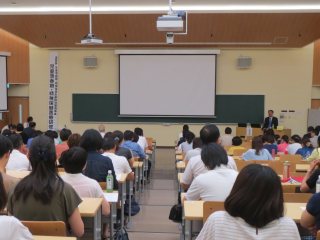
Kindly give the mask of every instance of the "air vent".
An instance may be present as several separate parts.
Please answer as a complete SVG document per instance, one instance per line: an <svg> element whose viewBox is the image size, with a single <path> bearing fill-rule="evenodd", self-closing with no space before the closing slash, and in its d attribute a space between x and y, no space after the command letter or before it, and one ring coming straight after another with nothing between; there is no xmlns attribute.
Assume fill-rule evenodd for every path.
<svg viewBox="0 0 320 240"><path fill-rule="evenodd" d="M287 44L288 42L288 37L275 37L273 41L274 44Z"/></svg>
<svg viewBox="0 0 320 240"><path fill-rule="evenodd" d="M249 69L251 67L252 63L252 58L248 56L241 56L237 58L237 65L238 69Z"/></svg>
<svg viewBox="0 0 320 240"><path fill-rule="evenodd" d="M89 68L96 68L98 63L97 62L97 57L93 56L88 56L90 57L84 57L83 62L84 67Z"/></svg>

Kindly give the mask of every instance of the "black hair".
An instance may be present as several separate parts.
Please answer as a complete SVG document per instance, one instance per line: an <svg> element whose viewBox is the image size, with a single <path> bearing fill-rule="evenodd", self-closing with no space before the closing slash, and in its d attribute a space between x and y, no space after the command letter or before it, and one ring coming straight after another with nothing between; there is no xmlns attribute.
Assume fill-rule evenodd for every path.
<svg viewBox="0 0 320 240"><path fill-rule="evenodd" d="M264 136L266 141L267 142L271 144L273 144L275 141L275 137L272 135L266 135Z"/></svg>
<svg viewBox="0 0 320 240"><path fill-rule="evenodd" d="M16 130L19 132L21 132L25 129L24 128L23 124L19 123L18 122Z"/></svg>
<svg viewBox="0 0 320 240"><path fill-rule="evenodd" d="M272 129L266 129L264 134L267 135L273 135L274 137L275 133L274 135L274 130Z"/></svg>
<svg viewBox="0 0 320 240"><path fill-rule="evenodd" d="M14 149L19 149L23 144L23 142L22 138L20 134L11 134L9 137L9 138L12 143L12 145Z"/></svg>
<svg viewBox="0 0 320 240"><path fill-rule="evenodd" d="M0 173L0 211L1 211L6 207L7 203L7 195L3 179L1 171Z"/></svg>
<svg viewBox="0 0 320 240"><path fill-rule="evenodd" d="M241 170L235 182L230 194L225 201L225 209L232 217L240 217L247 223L253 227L258 228L262 228L272 221L283 217L284 212L283 199L283 194L280 179L276 173L269 167L258 164L250 164Z"/></svg>
<svg viewBox="0 0 320 240"><path fill-rule="evenodd" d="M47 130L44 134L44 135L49 137L50 138L54 141L55 135L54 133L56 132L52 130Z"/></svg>
<svg viewBox="0 0 320 240"><path fill-rule="evenodd" d="M225 130L225 134L231 134L232 133L232 129L230 127L226 127Z"/></svg>
<svg viewBox="0 0 320 240"><path fill-rule="evenodd" d="M319 132L320 132L320 125L318 125L314 128Z"/></svg>
<svg viewBox="0 0 320 240"><path fill-rule="evenodd" d="M67 129L68 128L63 128L60 132L60 139L63 141L67 141L69 137L72 133L71 130Z"/></svg>
<svg viewBox="0 0 320 240"><path fill-rule="evenodd" d="M241 137L237 136L236 136L232 138L232 145L235 146L240 146L242 144L242 140Z"/></svg>
<svg viewBox="0 0 320 240"><path fill-rule="evenodd" d="M295 134L296 135L291 136L291 139L296 143L300 143L301 141L301 137L299 135Z"/></svg>
<svg viewBox="0 0 320 240"><path fill-rule="evenodd" d="M126 130L123 135L124 136L124 140L126 141L130 140L130 142L133 138L133 132L129 130Z"/></svg>
<svg viewBox="0 0 320 240"><path fill-rule="evenodd" d="M31 173L20 181L16 187L14 191L14 200L19 200L21 197L24 203L30 194L36 199L40 201L44 204L49 204L52 199L54 194L59 194L63 191L64 183L60 177L57 172L56 165L56 155L55 146L51 139L45 135L41 135L33 139L29 151L29 158L32 168Z"/></svg>
<svg viewBox="0 0 320 240"><path fill-rule="evenodd" d="M29 123L33 121L33 117L31 116L30 115L27 119L28 124Z"/></svg>
<svg viewBox="0 0 320 240"><path fill-rule="evenodd" d="M120 144L123 140L123 133L119 130L115 130L112 134L112 138L114 139L116 147L116 152L119 148Z"/></svg>
<svg viewBox="0 0 320 240"><path fill-rule="evenodd" d="M316 136L320 135L319 134L319 130L317 129L315 129L313 130Z"/></svg>
<svg viewBox="0 0 320 240"><path fill-rule="evenodd" d="M205 166L210 170L212 170L222 165L227 165L228 163L228 157L226 152L224 148L219 145L215 143L211 143L204 145L202 148L201 154L201 158Z"/></svg>
<svg viewBox="0 0 320 240"><path fill-rule="evenodd" d="M102 140L103 140L101 135L97 130L93 129L87 129L83 134L81 137L80 142L80 147L84 148L87 151L97 151L101 149L102 145Z"/></svg>
<svg viewBox="0 0 320 240"><path fill-rule="evenodd" d="M189 127L186 123L184 126L183 124L183 131L189 131Z"/></svg>
<svg viewBox="0 0 320 240"><path fill-rule="evenodd" d="M255 151L255 154L258 155L260 154L260 152L263 148L263 144L262 137L258 136L257 136L253 138L252 141L252 149L256 150Z"/></svg>
<svg viewBox="0 0 320 240"><path fill-rule="evenodd" d="M115 144L115 140L112 138L104 138L103 141L102 148L105 152L106 151L113 149L116 145Z"/></svg>
<svg viewBox="0 0 320 240"><path fill-rule="evenodd" d="M29 127L33 128L36 127L36 123L32 121L30 122L29 123Z"/></svg>
<svg viewBox="0 0 320 240"><path fill-rule="evenodd" d="M187 142L189 143L187 144L191 144L193 140L195 137L194 133L190 132L187 132L186 137L185 137Z"/></svg>
<svg viewBox="0 0 320 240"><path fill-rule="evenodd" d="M135 133L133 133L133 140L132 141L137 143L139 139L139 135Z"/></svg>
<svg viewBox="0 0 320 240"><path fill-rule="evenodd" d="M218 140L220 136L220 134L219 130L215 124L207 124L209 125L205 125L200 131L200 137L203 143L203 144L216 143Z"/></svg>
<svg viewBox="0 0 320 240"><path fill-rule="evenodd" d="M104 134L104 138L108 138L112 137L113 133L111 132L107 132Z"/></svg>
<svg viewBox="0 0 320 240"><path fill-rule="evenodd" d="M281 138L281 140L285 141L287 144L289 141L289 137L287 135L283 135Z"/></svg>
<svg viewBox="0 0 320 240"><path fill-rule="evenodd" d="M2 135L8 137L13 133L8 129L6 129L2 131Z"/></svg>
<svg viewBox="0 0 320 240"><path fill-rule="evenodd" d="M138 127L137 126L134 130L134 134L135 133L139 136L143 136L143 129Z"/></svg>
<svg viewBox="0 0 320 240"><path fill-rule="evenodd" d="M9 139L8 137L1 135L0 136L0 158L1 158L7 153L11 153L11 152L13 149L12 143Z"/></svg>
<svg viewBox="0 0 320 240"><path fill-rule="evenodd" d="M67 141L67 144L69 148L75 147L80 145L81 135L77 133L74 133L70 135Z"/></svg>
<svg viewBox="0 0 320 240"><path fill-rule="evenodd" d="M274 113L274 111L272 110L268 110L268 112L270 112Z"/></svg>
<svg viewBox="0 0 320 240"><path fill-rule="evenodd" d="M307 132L310 132L314 130L315 128L312 126L310 126L307 128Z"/></svg>
<svg viewBox="0 0 320 240"><path fill-rule="evenodd" d="M202 139L201 141L200 137L195 137L193 140L193 149L200 148L202 148Z"/></svg>
<svg viewBox="0 0 320 240"><path fill-rule="evenodd" d="M310 142L310 138L308 137L303 137L301 141L301 143L303 146L307 146L307 143Z"/></svg>
<svg viewBox="0 0 320 240"><path fill-rule="evenodd" d="M320 136L318 136L318 146L320 146Z"/></svg>
<svg viewBox="0 0 320 240"><path fill-rule="evenodd" d="M81 173L86 163L87 155L88 155L86 151L83 148L79 147L75 146L77 147L73 147L67 150L62 153L60 158L59 161L64 168L67 173L75 174L80 173Z"/></svg>

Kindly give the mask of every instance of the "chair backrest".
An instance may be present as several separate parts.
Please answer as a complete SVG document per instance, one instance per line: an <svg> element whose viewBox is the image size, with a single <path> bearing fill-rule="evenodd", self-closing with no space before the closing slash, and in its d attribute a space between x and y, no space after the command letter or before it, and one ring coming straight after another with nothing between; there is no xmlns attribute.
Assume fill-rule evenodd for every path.
<svg viewBox="0 0 320 240"><path fill-rule="evenodd" d="M234 149L233 152L233 156L242 156L243 154L244 153L248 150L246 149Z"/></svg>
<svg viewBox="0 0 320 240"><path fill-rule="evenodd" d="M22 224L26 226L33 235L56 236L66 236L66 226L64 222L62 221L22 221Z"/></svg>
<svg viewBox="0 0 320 240"><path fill-rule="evenodd" d="M254 164L256 162L252 160L244 161L246 160L236 160L235 158L235 160L237 167L238 171L240 171L246 166L250 164Z"/></svg>
<svg viewBox="0 0 320 240"><path fill-rule="evenodd" d="M289 161L293 163L297 163L301 162L302 158L302 156L300 155L296 155L284 154L279 156L280 161Z"/></svg>
<svg viewBox="0 0 320 240"><path fill-rule="evenodd" d="M203 223L205 223L209 216L216 211L220 211L224 210L224 202L210 201L205 201L203 207Z"/></svg>
<svg viewBox="0 0 320 240"><path fill-rule="evenodd" d="M285 184L287 185L282 184L283 193L295 193L296 191L297 185L291 184Z"/></svg>
<svg viewBox="0 0 320 240"><path fill-rule="evenodd" d="M311 193L284 193L284 202L299 203L307 203L309 199L310 199L313 194Z"/></svg>

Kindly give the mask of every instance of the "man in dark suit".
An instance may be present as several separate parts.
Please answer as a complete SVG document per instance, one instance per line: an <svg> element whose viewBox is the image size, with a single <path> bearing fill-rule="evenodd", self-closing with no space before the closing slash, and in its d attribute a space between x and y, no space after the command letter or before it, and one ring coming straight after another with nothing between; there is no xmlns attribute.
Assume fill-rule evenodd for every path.
<svg viewBox="0 0 320 240"><path fill-rule="evenodd" d="M263 129L268 129L272 128L276 129L278 125L278 120L277 118L273 116L273 110L268 110L268 117L265 118L263 126Z"/></svg>

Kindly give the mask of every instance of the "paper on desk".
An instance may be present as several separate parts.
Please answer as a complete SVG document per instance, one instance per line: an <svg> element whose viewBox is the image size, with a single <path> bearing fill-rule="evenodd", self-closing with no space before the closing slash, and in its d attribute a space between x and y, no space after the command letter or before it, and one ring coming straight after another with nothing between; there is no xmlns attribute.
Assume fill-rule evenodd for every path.
<svg viewBox="0 0 320 240"><path fill-rule="evenodd" d="M303 210L306 210L306 207L304 206L300 207L301 209L301 210L305 211Z"/></svg>
<svg viewBox="0 0 320 240"><path fill-rule="evenodd" d="M104 192L104 196L107 201L110 202L118 202L118 192L116 192L108 193Z"/></svg>

